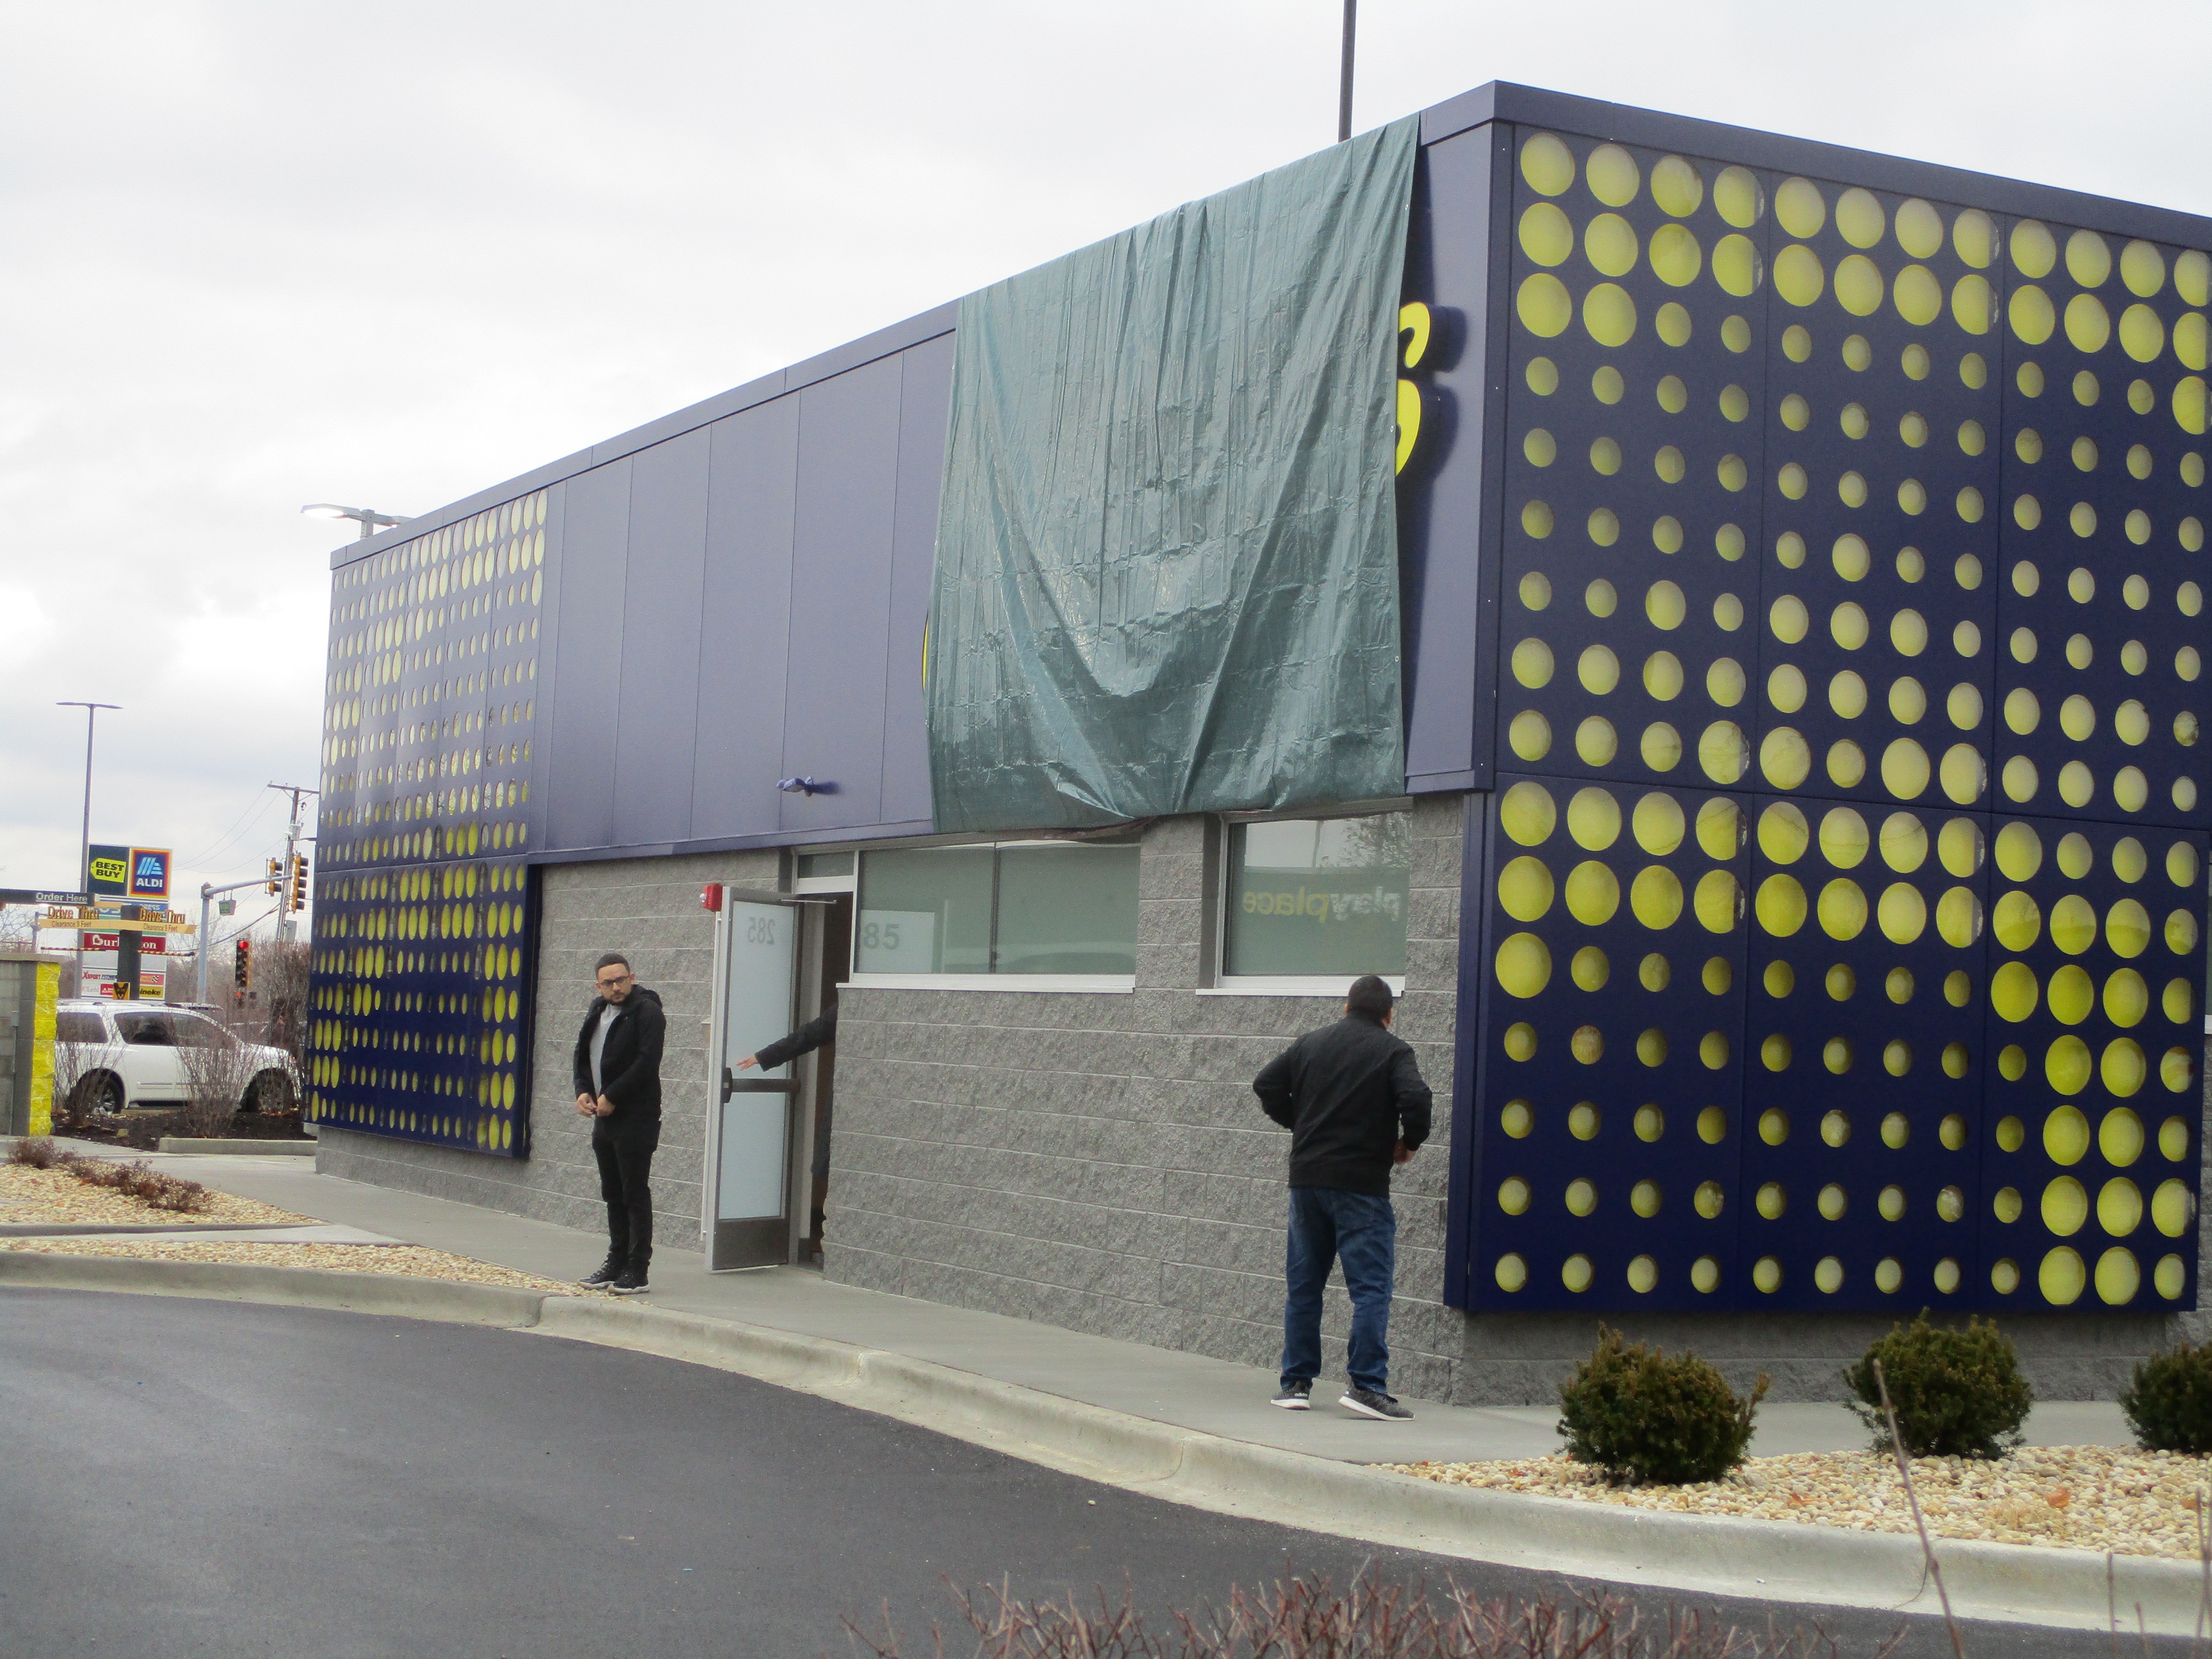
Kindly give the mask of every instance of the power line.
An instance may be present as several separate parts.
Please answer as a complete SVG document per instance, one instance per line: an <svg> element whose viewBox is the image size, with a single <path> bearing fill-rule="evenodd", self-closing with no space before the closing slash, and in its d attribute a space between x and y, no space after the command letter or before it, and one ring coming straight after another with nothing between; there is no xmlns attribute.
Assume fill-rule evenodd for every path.
<svg viewBox="0 0 2212 1659"><path fill-rule="evenodd" d="M185 862L194 868L204 867L207 861L230 844L247 827L249 820L256 819L274 803L264 793L218 841L204 852L187 859Z"/></svg>

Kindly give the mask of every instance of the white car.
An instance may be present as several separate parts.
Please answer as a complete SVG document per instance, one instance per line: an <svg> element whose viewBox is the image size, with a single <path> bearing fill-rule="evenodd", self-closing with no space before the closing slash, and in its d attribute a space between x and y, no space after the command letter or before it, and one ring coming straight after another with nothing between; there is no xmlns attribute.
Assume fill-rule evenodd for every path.
<svg viewBox="0 0 2212 1659"><path fill-rule="evenodd" d="M137 1106L182 1103L189 1098L189 1084L181 1049L233 1043L243 1047L251 1059L252 1078L239 1104L240 1111L289 1110L301 1092L298 1070L290 1055L283 1048L245 1043L223 1026L195 1011L155 1003L114 1002L99 999L66 999L58 1005L56 1024L57 1074L77 1077L79 1097L86 1110L111 1113Z"/></svg>

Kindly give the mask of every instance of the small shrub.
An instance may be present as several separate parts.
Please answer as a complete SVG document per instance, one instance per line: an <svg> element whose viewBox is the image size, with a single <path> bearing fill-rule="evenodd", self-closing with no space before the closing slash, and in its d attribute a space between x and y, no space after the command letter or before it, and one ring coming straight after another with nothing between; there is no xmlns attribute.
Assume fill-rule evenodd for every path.
<svg viewBox="0 0 2212 1659"><path fill-rule="evenodd" d="M233 1132L234 1119L254 1083L258 1060L225 1017L220 1017L212 1023L194 1022L190 1036L177 1048L187 1091L183 1113L186 1134L198 1138L225 1138Z"/></svg>
<svg viewBox="0 0 2212 1659"><path fill-rule="evenodd" d="M207 1209L211 1200L208 1189L198 1182L155 1171L143 1162L123 1164L54 1149L49 1140L18 1142L9 1153L10 1161L61 1170L89 1186L116 1190L157 1209L180 1213L195 1213ZM25 1155L25 1147L40 1146L45 1150Z"/></svg>
<svg viewBox="0 0 2212 1659"><path fill-rule="evenodd" d="M154 1207L177 1212L193 1212L205 1208L209 1201L206 1189L198 1183L160 1173L140 1161L126 1164L107 1164L106 1169L115 1172L100 1183L115 1186L118 1190Z"/></svg>
<svg viewBox="0 0 2212 1659"><path fill-rule="evenodd" d="M58 1164L66 1160L68 1153L56 1147L52 1139L45 1137L19 1139L9 1152L9 1163L41 1170L52 1169Z"/></svg>
<svg viewBox="0 0 2212 1659"><path fill-rule="evenodd" d="M2000 1457L2018 1443L2033 1396L2011 1341L1993 1325L1972 1318L1964 1331L1929 1325L1925 1310L1910 1326L1897 1325L1844 1372L1844 1380L1856 1398L1852 1409L1875 1434L1875 1449L1887 1449L1891 1440L1873 1365L1880 1361L1905 1450L1912 1456Z"/></svg>
<svg viewBox="0 0 2212 1659"><path fill-rule="evenodd" d="M2212 1346L2182 1345L2170 1351L2155 1353L2136 1367L2130 1387L2118 1396L2122 1409L2142 1448L2200 1455L2212 1451Z"/></svg>
<svg viewBox="0 0 2212 1659"><path fill-rule="evenodd" d="M1719 1480L1742 1463L1752 1437L1754 1413L1769 1384L1766 1376L1759 1376L1748 1399L1741 1401L1714 1367L1689 1352L1669 1358L1656 1348L1626 1345L1620 1333L1601 1326L1597 1349L1561 1389L1563 1413L1559 1425L1570 1458L1601 1468L1611 1483L1677 1485Z"/></svg>

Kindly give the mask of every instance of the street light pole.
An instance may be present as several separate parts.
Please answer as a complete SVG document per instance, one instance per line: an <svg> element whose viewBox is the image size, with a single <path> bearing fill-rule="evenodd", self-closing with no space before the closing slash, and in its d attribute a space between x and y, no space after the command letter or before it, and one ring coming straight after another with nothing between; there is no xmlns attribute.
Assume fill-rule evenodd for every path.
<svg viewBox="0 0 2212 1659"><path fill-rule="evenodd" d="M378 512L370 508L356 508L332 503L317 503L303 506L301 512L305 515L320 518L354 520L360 526L358 539L370 539L379 529L396 527L407 522L405 519Z"/></svg>
<svg viewBox="0 0 2212 1659"><path fill-rule="evenodd" d="M1338 142L1347 141L1352 134L1357 0L1344 0L1341 54Z"/></svg>
<svg viewBox="0 0 2212 1659"><path fill-rule="evenodd" d="M120 706L94 702L71 700L57 702L56 706L84 707L88 716L81 836L81 849L77 876L88 894L91 888L88 853L89 844L89 806L96 712L101 708L120 711ZM82 989L82 931L78 932L74 965L80 994Z"/></svg>

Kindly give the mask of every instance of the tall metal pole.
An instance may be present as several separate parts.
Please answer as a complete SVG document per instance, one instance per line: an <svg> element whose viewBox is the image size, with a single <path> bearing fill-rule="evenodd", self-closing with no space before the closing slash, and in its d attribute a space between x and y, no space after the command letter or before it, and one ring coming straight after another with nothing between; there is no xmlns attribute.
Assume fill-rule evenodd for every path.
<svg viewBox="0 0 2212 1659"><path fill-rule="evenodd" d="M1338 136L1338 142L1347 141L1352 134L1357 0L1344 0Z"/></svg>
<svg viewBox="0 0 2212 1659"><path fill-rule="evenodd" d="M319 793L303 787L271 784L267 787L290 794L292 808L287 837L286 852L282 868L282 886L279 896L277 938L289 943L296 937L296 927L292 890L294 863L301 828L301 813L302 798Z"/></svg>
<svg viewBox="0 0 2212 1659"><path fill-rule="evenodd" d="M102 708L119 711L121 706L94 702L59 700L55 706L85 707L88 715L88 730L81 836L81 849L77 879L82 883L88 894L91 886L88 854L89 806L96 712ZM74 962L78 994L82 994L82 930L78 931Z"/></svg>

